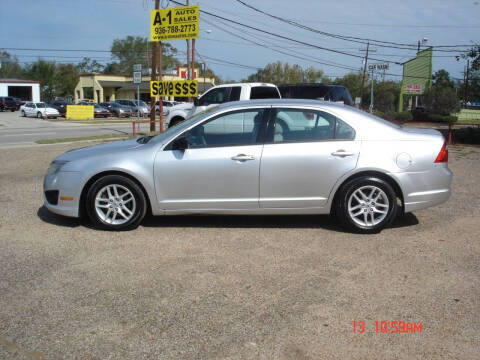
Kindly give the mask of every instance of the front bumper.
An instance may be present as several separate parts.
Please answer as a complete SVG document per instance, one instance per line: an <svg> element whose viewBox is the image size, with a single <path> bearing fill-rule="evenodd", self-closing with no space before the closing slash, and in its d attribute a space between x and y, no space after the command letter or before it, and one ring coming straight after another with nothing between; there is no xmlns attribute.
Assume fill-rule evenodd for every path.
<svg viewBox="0 0 480 360"><path fill-rule="evenodd" d="M81 191L81 186L79 183L79 172L63 172L61 171L52 175L46 175L43 184L44 206L52 212L61 215L71 217L79 217L79 207ZM57 204L53 204L48 201L45 191L58 190L58 195ZM73 200L62 200L62 198L73 198Z"/></svg>

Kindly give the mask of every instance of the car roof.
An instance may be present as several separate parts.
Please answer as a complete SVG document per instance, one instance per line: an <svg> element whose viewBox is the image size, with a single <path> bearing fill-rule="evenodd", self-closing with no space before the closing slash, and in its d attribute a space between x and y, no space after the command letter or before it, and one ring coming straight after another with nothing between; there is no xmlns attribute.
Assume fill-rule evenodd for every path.
<svg viewBox="0 0 480 360"><path fill-rule="evenodd" d="M230 83L228 84L216 85L214 88L230 87L235 86L248 86L255 87L260 86L275 87L277 86L271 83Z"/></svg>
<svg viewBox="0 0 480 360"><path fill-rule="evenodd" d="M272 99L247 100L243 101L237 101L224 103L219 106L221 108L235 107L262 106L296 106L319 107L317 106L332 108L343 109L352 107L339 102L332 102L319 100L301 99L291 99L287 98L277 99L272 98Z"/></svg>

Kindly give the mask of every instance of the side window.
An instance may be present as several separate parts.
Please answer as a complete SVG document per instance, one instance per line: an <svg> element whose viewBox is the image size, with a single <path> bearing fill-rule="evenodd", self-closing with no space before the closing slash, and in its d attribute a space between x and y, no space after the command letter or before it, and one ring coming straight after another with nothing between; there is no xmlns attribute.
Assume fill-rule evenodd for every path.
<svg viewBox="0 0 480 360"><path fill-rule="evenodd" d="M276 88L275 87L263 86L256 86L251 88L251 89L250 99L263 99L278 98L280 97L278 92Z"/></svg>
<svg viewBox="0 0 480 360"><path fill-rule="evenodd" d="M239 86L235 86L231 88L231 91L229 101L239 101L240 99L241 91L241 87Z"/></svg>
<svg viewBox="0 0 480 360"><path fill-rule="evenodd" d="M342 140L353 140L355 137L355 130L350 126L343 121L337 118L336 125L335 139Z"/></svg>
<svg viewBox="0 0 480 360"><path fill-rule="evenodd" d="M273 128L270 132L274 143L293 142L305 142L335 140L352 140L355 136L355 131L350 126L333 115L326 112L303 109L277 109L274 118Z"/></svg>
<svg viewBox="0 0 480 360"><path fill-rule="evenodd" d="M228 94L231 88L227 87L222 87L220 88L212 89L212 90L204 94L199 100L199 105L202 106L207 106L211 104L220 104L228 101Z"/></svg>
<svg viewBox="0 0 480 360"><path fill-rule="evenodd" d="M196 126L184 134L187 138L190 148L202 148L213 147L234 146L251 145L255 144L262 138L265 131L264 120L266 109L251 109L253 110L236 111L221 115Z"/></svg>

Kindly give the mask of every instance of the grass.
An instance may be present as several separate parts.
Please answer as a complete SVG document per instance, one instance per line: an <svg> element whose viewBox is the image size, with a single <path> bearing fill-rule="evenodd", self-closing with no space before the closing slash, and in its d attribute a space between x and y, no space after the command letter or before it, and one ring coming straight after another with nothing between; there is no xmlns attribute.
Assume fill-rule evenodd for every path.
<svg viewBox="0 0 480 360"><path fill-rule="evenodd" d="M41 144L51 144L69 142L83 141L102 140L119 139L123 139L131 137L130 134L108 134L104 135L97 135L81 137L71 138L66 138L50 139L38 140L34 143ZM140 132L136 134L139 136L156 135L160 132Z"/></svg>

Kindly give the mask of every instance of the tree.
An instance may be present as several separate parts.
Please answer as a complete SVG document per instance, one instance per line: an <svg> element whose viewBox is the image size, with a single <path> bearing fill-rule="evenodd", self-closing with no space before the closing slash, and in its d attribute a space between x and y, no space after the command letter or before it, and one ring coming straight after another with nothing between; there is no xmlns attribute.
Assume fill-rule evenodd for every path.
<svg viewBox="0 0 480 360"><path fill-rule="evenodd" d="M324 82L328 83L329 79L325 77L323 71L318 69L310 68L303 70L302 67L296 64L292 65L278 61L277 62L268 64L262 69L258 70L255 74L252 74L245 80L249 82L267 82L277 84L295 84L305 82Z"/></svg>
<svg viewBox="0 0 480 360"><path fill-rule="evenodd" d="M84 57L82 61L77 64L77 69L80 74L88 73L86 74L95 73L101 73L103 70L105 66L101 64L95 60L93 60L87 57Z"/></svg>
<svg viewBox="0 0 480 360"><path fill-rule="evenodd" d="M23 78L24 72L21 66L18 61L18 57L12 56L6 51L0 51L0 65L1 63L0 72L0 78Z"/></svg>
<svg viewBox="0 0 480 360"><path fill-rule="evenodd" d="M480 70L480 45L475 45L465 54L463 53L460 55L456 57L457 61L461 59L459 58L467 59L471 60L471 61L470 65L472 70L476 70L474 71Z"/></svg>
<svg viewBox="0 0 480 360"><path fill-rule="evenodd" d="M43 100L48 102L54 99L56 94L57 89L56 72L56 62L46 61L40 58L38 61L29 65L25 66L25 77L31 80L35 80L40 81L41 87L41 95Z"/></svg>
<svg viewBox="0 0 480 360"><path fill-rule="evenodd" d="M150 68L151 62L151 54L152 44L147 38L136 36L128 36L124 39L115 39L112 44L111 49L112 57L118 61L115 72L127 74L132 74L134 64L141 64L144 69ZM177 49L168 43L166 42L162 42L162 70L175 68L179 63L175 57L177 54Z"/></svg>
<svg viewBox="0 0 480 360"><path fill-rule="evenodd" d="M78 84L79 74L77 68L74 64L57 64L55 77L56 87L55 95L58 97L67 98L72 97L73 99L75 86Z"/></svg>
<svg viewBox="0 0 480 360"><path fill-rule="evenodd" d="M337 85L342 85L346 87L349 91L353 99L360 97L361 91L362 78L362 74L358 73L349 73L341 78L337 78L333 83ZM365 88L369 87L368 86L368 82L365 82ZM364 91L364 98L367 99L367 95Z"/></svg>
<svg viewBox="0 0 480 360"><path fill-rule="evenodd" d="M375 109L381 112L393 112L396 110L396 106L399 97L401 84L397 82L393 81L385 81L383 82L378 82L374 84L374 103ZM367 94L370 96L370 93Z"/></svg>
<svg viewBox="0 0 480 360"><path fill-rule="evenodd" d="M446 87L454 88L455 84L454 83L450 78L450 74L445 70L441 69L434 74L432 78L433 85L439 86Z"/></svg>

